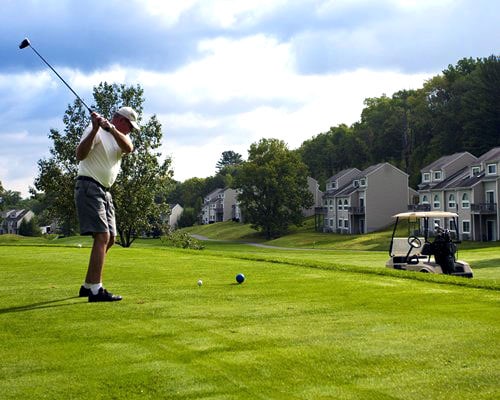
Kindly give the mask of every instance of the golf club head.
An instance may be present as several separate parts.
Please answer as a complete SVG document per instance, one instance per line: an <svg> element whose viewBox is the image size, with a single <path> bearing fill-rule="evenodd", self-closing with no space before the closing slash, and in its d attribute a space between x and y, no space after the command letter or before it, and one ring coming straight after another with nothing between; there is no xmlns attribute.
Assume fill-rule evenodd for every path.
<svg viewBox="0 0 500 400"><path fill-rule="evenodd" d="M20 43L19 48L22 49L23 49L29 46L30 46L30 42L28 38L26 38Z"/></svg>

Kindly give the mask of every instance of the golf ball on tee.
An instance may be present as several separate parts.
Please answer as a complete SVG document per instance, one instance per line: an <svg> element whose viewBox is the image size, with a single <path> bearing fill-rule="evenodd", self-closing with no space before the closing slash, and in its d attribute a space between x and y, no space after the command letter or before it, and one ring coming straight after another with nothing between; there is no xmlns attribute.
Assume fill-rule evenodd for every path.
<svg viewBox="0 0 500 400"><path fill-rule="evenodd" d="M198 286L202 286L203 283L201 279L199 279L197 283Z"/></svg>
<svg viewBox="0 0 500 400"><path fill-rule="evenodd" d="M236 281L240 284L244 282L245 278L245 276L241 273L240 273L236 275Z"/></svg>

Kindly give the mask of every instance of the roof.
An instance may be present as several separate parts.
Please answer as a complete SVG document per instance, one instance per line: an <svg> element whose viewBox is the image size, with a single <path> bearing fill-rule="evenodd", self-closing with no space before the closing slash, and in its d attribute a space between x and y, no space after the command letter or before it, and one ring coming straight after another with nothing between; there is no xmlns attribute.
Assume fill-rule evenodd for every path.
<svg viewBox="0 0 500 400"><path fill-rule="evenodd" d="M345 169L332 176L327 180L330 181L335 181L339 179L345 175L353 171L360 173L359 169L355 168L347 168L349 169Z"/></svg>
<svg viewBox="0 0 500 400"><path fill-rule="evenodd" d="M500 147L497 147L490 150L478 158L478 163L495 161L496 162L500 161Z"/></svg>
<svg viewBox="0 0 500 400"><path fill-rule="evenodd" d="M397 214L392 217L395 218L400 218L404 219L415 218L447 218L458 217L458 214L456 213L441 211L416 211L414 212L406 212Z"/></svg>
<svg viewBox="0 0 500 400"><path fill-rule="evenodd" d="M9 210L4 213L2 213L2 217L6 219L19 219L28 213L29 210L21 209L20 210L12 209L13 210Z"/></svg>
<svg viewBox="0 0 500 400"><path fill-rule="evenodd" d="M359 176L349 180L348 183L344 184L344 185L339 187L336 189L330 189L324 192L324 196L329 197L337 196L341 195L345 196L350 194L357 190L359 188L353 186L353 181L360 178L359 177Z"/></svg>
<svg viewBox="0 0 500 400"><path fill-rule="evenodd" d="M458 159L467 154L475 158L473 155L468 152L461 152L459 153L455 153L451 155L442 156L442 157L432 163L421 169L421 172L427 172L433 170L440 170L454 161Z"/></svg>
<svg viewBox="0 0 500 400"><path fill-rule="evenodd" d="M351 194L359 189L359 187L354 186L352 180L350 183L341 188L337 194L335 195L340 196L346 196Z"/></svg>
<svg viewBox="0 0 500 400"><path fill-rule="evenodd" d="M366 176L373 172L387 163L379 163L368 167L364 170L361 173L362 176Z"/></svg>
<svg viewBox="0 0 500 400"><path fill-rule="evenodd" d="M216 189L211 192L207 195L206 194L205 198L212 198L217 195L219 194L219 193L224 191L224 189L219 188L217 189Z"/></svg>
<svg viewBox="0 0 500 400"><path fill-rule="evenodd" d="M462 186L460 182L470 177L470 167L466 166L445 179L434 185L429 189L434 190L440 190L457 187L457 185Z"/></svg>

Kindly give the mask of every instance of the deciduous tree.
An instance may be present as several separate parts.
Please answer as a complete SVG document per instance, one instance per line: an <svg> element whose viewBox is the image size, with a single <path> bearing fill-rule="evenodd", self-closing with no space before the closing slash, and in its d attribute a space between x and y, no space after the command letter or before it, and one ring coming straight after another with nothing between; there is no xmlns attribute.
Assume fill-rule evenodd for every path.
<svg viewBox="0 0 500 400"><path fill-rule="evenodd" d="M289 150L283 141L276 139L262 139L257 143L252 144L249 150L248 161L242 164L234 182L234 187L240 191L238 198L245 220L251 223L253 228L263 231L268 239L279 236L286 232L290 224L301 225L303 221L303 209L312 206L313 202L312 194L307 189L307 167L300 159L297 153Z"/></svg>
<svg viewBox="0 0 500 400"><path fill-rule="evenodd" d="M150 120L141 126L140 132L130 133L136 150L132 153L123 157L120 175L111 190L114 198L120 244L126 247L130 246L136 236L152 228L151 221L158 221L166 210L166 204L155 204L155 194L166 190L171 182L170 158L161 161L161 154L157 151L160 146L162 137L162 127L155 115ZM49 158L38 161L39 173L35 180L35 188L45 193L50 215L62 222L65 235L76 232L77 222L73 192L75 179L77 175L77 163L75 151L84 130L90 122L90 117L77 99L66 111L63 120L65 127L63 133L55 129L50 130L49 137L53 142ZM109 119L121 106L131 106L141 117L144 99L142 87L102 83L94 89L93 95L95 103L93 109Z"/></svg>

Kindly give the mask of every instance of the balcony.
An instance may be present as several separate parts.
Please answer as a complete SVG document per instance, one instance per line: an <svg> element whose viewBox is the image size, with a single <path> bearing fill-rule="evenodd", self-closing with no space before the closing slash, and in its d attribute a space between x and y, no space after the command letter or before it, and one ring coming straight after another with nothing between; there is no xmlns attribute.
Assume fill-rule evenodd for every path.
<svg viewBox="0 0 500 400"><path fill-rule="evenodd" d="M364 215L365 213L365 207L363 206L359 206L361 207L348 207L347 209L350 214L355 215Z"/></svg>
<svg viewBox="0 0 500 400"><path fill-rule="evenodd" d="M480 214L484 215L489 214L496 214L497 212L497 203L479 203L475 204L471 204L471 212L476 214Z"/></svg>
<svg viewBox="0 0 500 400"><path fill-rule="evenodd" d="M315 207L314 210L316 215L326 215L328 211L328 207Z"/></svg>
<svg viewBox="0 0 500 400"><path fill-rule="evenodd" d="M431 211L431 207L430 204L412 204L408 205L408 211Z"/></svg>

